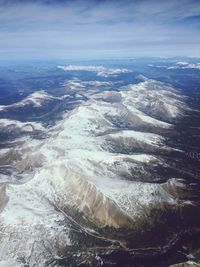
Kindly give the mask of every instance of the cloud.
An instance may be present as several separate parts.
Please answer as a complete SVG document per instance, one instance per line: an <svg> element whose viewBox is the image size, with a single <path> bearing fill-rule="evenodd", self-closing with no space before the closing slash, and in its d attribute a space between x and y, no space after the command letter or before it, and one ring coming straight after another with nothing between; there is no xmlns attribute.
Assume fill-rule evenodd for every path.
<svg viewBox="0 0 200 267"><path fill-rule="evenodd" d="M167 1L147 0L125 0L121 1L91 0L77 0L73 1L65 0L37 0L33 1L27 0L15 1L7 0L0 0L0 56L5 58L12 57L20 58L33 57L59 58L82 57L115 56L129 56L146 55L151 56L190 55L195 56L200 54L199 48L200 38L199 32L200 14L200 5L199 1L191 0L171 0Z"/></svg>

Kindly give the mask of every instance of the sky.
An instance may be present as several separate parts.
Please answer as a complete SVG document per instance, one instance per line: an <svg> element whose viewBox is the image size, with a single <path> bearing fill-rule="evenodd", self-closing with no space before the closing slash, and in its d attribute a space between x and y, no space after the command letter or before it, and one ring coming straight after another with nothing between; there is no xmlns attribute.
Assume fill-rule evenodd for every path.
<svg viewBox="0 0 200 267"><path fill-rule="evenodd" d="M181 56L200 56L200 0L107 0L20 0L0 0L0 59L6 60L19 59L27 59L86 58L133 57L158 56L162 57Z"/></svg>

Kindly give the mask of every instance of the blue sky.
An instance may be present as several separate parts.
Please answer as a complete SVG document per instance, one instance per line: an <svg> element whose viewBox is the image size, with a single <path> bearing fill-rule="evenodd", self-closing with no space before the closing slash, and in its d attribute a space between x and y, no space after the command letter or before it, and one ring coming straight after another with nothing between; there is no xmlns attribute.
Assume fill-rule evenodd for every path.
<svg viewBox="0 0 200 267"><path fill-rule="evenodd" d="M157 56L165 57L172 56L200 56L200 0L120 0L77 0L73 1L65 0L0 0L0 59L20 59L39 58L49 59L58 58L83 58Z"/></svg>

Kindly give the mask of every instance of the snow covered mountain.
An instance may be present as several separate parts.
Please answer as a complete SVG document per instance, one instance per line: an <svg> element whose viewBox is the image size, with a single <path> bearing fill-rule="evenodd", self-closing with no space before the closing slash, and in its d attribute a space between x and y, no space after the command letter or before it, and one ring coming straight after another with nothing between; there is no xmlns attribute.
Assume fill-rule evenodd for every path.
<svg viewBox="0 0 200 267"><path fill-rule="evenodd" d="M147 78L140 83L124 85L115 90L112 82L99 84L106 87L105 91L97 89L98 85L91 81L95 90L84 90L88 82L80 80L76 92L84 97L73 110L63 111L60 119L52 126L45 128L40 120L22 122L4 118L0 120L0 128L9 131L18 137L8 141L1 151L0 165L3 170L0 192L0 234L1 238L0 247L0 266L42 266L59 266L59 261L66 257L70 257L71 263L67 266L77 266L83 262L93 266L100 266L102 262L101 254L122 251L132 254L157 254L166 252L180 237L183 231L190 228L192 217L186 212L189 208L199 213L198 199L189 197L194 194L192 186L188 185L180 173L177 177L156 172L160 167L175 168L165 159L174 153L184 155L184 152L168 144L166 137L168 133L174 131L174 123L183 117L189 109L185 102L186 98L168 84ZM1 106L1 112L10 109L14 110L29 105L36 109L42 105L45 101L50 102L56 99L62 102L67 100L69 95L57 96L52 96L43 91L38 91L17 103ZM82 68L62 67L63 70L84 70L97 72L97 76L105 76L106 68ZM34 131L42 134L43 138L33 138ZM84 235L88 246L81 244ZM160 236L156 235L158 229L164 233ZM106 73L111 76L111 69ZM112 70L115 74L120 72Z"/></svg>

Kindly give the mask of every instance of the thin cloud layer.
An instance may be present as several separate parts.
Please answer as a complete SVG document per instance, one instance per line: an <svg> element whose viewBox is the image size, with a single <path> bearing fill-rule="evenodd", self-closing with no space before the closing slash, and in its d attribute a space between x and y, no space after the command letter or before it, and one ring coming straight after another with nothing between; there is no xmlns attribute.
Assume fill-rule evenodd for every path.
<svg viewBox="0 0 200 267"><path fill-rule="evenodd" d="M195 0L177 0L163 1L151 0L133 1L127 0L120 1L92 0L77 0L73 1L65 0L37 0L35 1L25 0L18 1L5 0L0 2L0 56L4 59L15 58L19 59L30 58L83 58L113 56L121 57L128 56L174 56L179 55L196 56L200 56L200 49L199 45L200 41L200 2Z"/></svg>

